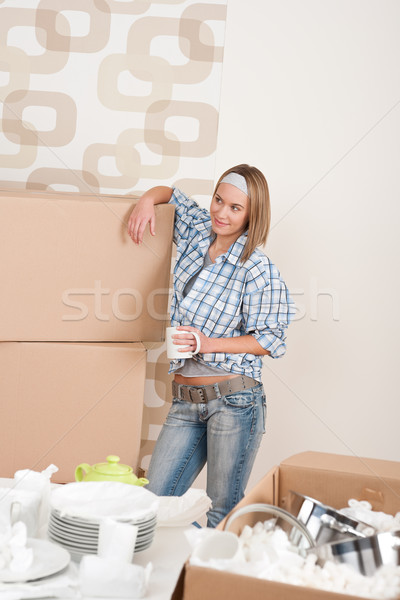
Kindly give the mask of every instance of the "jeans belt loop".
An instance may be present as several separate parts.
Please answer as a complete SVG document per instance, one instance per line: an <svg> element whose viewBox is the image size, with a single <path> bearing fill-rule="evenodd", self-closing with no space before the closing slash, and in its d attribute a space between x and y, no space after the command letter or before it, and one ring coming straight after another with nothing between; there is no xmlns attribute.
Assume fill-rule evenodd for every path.
<svg viewBox="0 0 400 600"><path fill-rule="evenodd" d="M214 389L214 390L218 399L222 397L222 396L218 382L213 385Z"/></svg>

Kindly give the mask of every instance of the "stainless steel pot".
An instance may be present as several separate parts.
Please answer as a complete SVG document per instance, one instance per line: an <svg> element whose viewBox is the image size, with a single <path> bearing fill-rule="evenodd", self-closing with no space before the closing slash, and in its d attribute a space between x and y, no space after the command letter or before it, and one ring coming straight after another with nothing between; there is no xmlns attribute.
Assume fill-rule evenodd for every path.
<svg viewBox="0 0 400 600"><path fill-rule="evenodd" d="M327 544L310 549L306 553L312 553L317 555L319 564L323 564L329 560L338 563L344 563L350 565L357 571L363 575L370 576L374 575L378 568L385 565L400 566L400 530L395 532L386 532L363 538L358 538Z"/></svg>
<svg viewBox="0 0 400 600"><path fill-rule="evenodd" d="M354 538L361 538L375 534L376 530L369 525L341 514L333 508L322 503L315 499L293 491L290 491L287 498L287 511L294 516L307 527L317 546L331 542ZM294 530L291 536L291 541L296 544L297 542L297 534Z"/></svg>
<svg viewBox="0 0 400 600"><path fill-rule="evenodd" d="M227 520L223 529L228 531L235 521L236 534L240 532L242 528L246 525L254 526L257 522L262 521L273 520L273 526L279 526L290 535L294 530L296 533L296 540L301 543L302 549L309 548L313 548L315 544L313 539L305 525L284 509L269 504L255 503L237 509Z"/></svg>

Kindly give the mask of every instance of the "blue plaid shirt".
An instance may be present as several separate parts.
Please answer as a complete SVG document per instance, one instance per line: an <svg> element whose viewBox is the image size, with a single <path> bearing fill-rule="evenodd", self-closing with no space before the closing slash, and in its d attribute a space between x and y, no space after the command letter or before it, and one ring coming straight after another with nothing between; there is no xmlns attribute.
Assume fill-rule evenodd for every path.
<svg viewBox="0 0 400 600"><path fill-rule="evenodd" d="M285 331L295 312L294 304L276 266L259 249L255 250L247 261L240 263L240 257L247 238L246 233L239 237L226 253L217 257L215 263L203 269L204 259L213 237L209 212L187 197L178 188L174 188L170 201L175 207L174 241L177 246L177 256L174 273L171 319L171 326L189 325L197 328L208 337L233 337L251 334L263 348L268 350L272 358L278 358L286 352ZM243 374L261 381L262 356L248 353L199 353L195 358L200 361L236 374ZM185 285L197 271L199 274L187 296L183 295ZM171 360L169 373L184 365L184 359Z"/></svg>

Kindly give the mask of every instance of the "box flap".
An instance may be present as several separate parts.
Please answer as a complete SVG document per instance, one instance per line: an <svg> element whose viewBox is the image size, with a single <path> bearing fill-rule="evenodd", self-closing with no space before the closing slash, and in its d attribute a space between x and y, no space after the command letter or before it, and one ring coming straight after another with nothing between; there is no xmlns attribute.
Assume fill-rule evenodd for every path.
<svg viewBox="0 0 400 600"><path fill-rule="evenodd" d="M183 596L182 592L182 579L178 580L179 588L177 587L172 597L173 600L220 600L227 597L231 600L242 600L246 598L253 600L353 600L360 600L359 596L338 593L322 590L270 581L194 566L187 563L184 568L185 572L183 582Z"/></svg>
<svg viewBox="0 0 400 600"><path fill-rule="evenodd" d="M380 477L391 479L400 479L400 463L395 461L384 460L337 454L308 451L291 456L280 463L281 467L291 466L290 467L310 468L316 470L321 470L364 475L371 476L379 474Z"/></svg>
<svg viewBox="0 0 400 600"><path fill-rule="evenodd" d="M346 507L350 498L370 501L373 509L393 514L400 510L400 463L396 462L350 456L313 452L304 452L284 460L280 465L279 490L279 505L285 508L287 495L290 490L308 495L335 508L341 508Z"/></svg>

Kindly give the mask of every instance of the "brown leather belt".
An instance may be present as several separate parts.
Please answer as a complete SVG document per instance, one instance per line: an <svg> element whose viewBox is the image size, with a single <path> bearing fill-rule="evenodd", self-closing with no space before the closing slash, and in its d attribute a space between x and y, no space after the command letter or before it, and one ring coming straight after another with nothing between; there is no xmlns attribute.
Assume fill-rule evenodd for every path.
<svg viewBox="0 0 400 600"><path fill-rule="evenodd" d="M172 392L174 397L188 402L197 403L206 403L217 398L248 389L259 385L259 382L247 376L241 375L227 380L223 380L217 383L201 386L194 386L179 384L173 380L172 385Z"/></svg>

